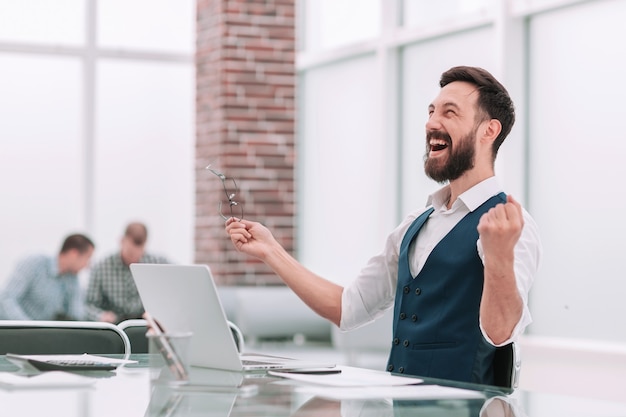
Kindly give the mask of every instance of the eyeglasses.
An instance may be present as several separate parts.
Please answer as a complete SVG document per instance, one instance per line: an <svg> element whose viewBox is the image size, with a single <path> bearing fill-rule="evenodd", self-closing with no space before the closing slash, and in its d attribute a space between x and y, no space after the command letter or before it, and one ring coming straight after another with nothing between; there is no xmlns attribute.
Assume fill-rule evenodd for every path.
<svg viewBox="0 0 626 417"><path fill-rule="evenodd" d="M222 210L223 202L220 200L218 208L219 214L224 220L228 220L228 218L233 217L240 219L243 219L243 207L236 201L234 199L239 190L236 181L232 178L228 178L222 173L211 168L211 163L205 169L210 171L220 179L230 208L230 216L228 217L223 214Z"/></svg>

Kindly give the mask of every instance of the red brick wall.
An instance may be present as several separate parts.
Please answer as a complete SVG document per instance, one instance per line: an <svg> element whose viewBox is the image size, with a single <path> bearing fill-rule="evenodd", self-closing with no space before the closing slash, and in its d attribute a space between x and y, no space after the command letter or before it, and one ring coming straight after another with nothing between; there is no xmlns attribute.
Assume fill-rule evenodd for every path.
<svg viewBox="0 0 626 417"><path fill-rule="evenodd" d="M264 264L235 251L224 230L224 221L218 214L218 203L225 198L220 180L204 168L208 165L237 180L240 190L235 199L243 204L244 218L261 222L269 227L275 236L289 252L294 252L295 198L294 194L295 128L295 0L197 0L196 108L196 208L195 261L209 264L218 282L224 284L264 284L281 282Z"/></svg>

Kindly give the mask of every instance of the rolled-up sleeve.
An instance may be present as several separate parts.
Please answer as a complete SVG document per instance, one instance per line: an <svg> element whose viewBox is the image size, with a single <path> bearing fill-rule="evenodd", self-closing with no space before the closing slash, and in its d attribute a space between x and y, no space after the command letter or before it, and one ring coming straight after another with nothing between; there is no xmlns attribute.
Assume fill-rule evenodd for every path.
<svg viewBox="0 0 626 417"><path fill-rule="evenodd" d="M388 237L382 252L371 258L355 279L345 287L342 296L342 312L340 326L340 330L347 331L355 329L369 323L382 316L394 303L397 277L400 241L414 218L408 218L395 229Z"/></svg>

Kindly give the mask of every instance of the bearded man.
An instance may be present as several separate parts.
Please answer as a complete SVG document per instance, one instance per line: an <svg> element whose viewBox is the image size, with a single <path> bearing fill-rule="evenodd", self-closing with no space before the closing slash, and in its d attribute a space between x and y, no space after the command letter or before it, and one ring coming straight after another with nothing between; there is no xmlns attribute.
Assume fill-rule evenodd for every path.
<svg viewBox="0 0 626 417"><path fill-rule="evenodd" d="M494 166L498 149L511 130L515 120L514 106L506 88L482 67L453 67L441 75L439 95L429 104L426 134L425 172L430 178L445 185L429 197L426 206L409 215L388 237L383 251L371 259L356 278L344 288L315 274L296 261L273 237L268 229L256 222L233 218L226 221L226 229L237 250L262 260L312 309L347 332L380 317L389 308L394 308L393 334L387 370L391 372L484 384L494 384L493 358L496 348L514 341L531 321L527 303L529 290L539 267L541 247L537 226L530 216L512 196L504 194L495 176Z"/></svg>

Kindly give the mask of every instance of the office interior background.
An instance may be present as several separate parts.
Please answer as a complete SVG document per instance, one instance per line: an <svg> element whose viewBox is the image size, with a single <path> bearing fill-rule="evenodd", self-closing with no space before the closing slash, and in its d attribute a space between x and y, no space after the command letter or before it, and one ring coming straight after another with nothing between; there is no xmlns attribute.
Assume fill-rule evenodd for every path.
<svg viewBox="0 0 626 417"><path fill-rule="evenodd" d="M626 57L621 40L626 37L626 0L303 0L295 2L296 74L293 246L296 257L313 271L345 285L381 247L386 236L407 213L424 205L428 194L440 186L423 175L424 131L428 103L437 94L439 74L453 65L476 65L488 69L506 85L517 106L517 123L499 153L495 171L508 192L519 198L538 223L543 238L544 258L529 298L534 321L527 332L542 347L560 352L580 351L601 367L603 357L619 358L622 371L626 366L626 308L622 264L626 201L619 185L626 176L626 145L621 124L625 115ZM0 286L4 284L17 260L30 253L56 253L64 235L76 231L89 233L97 243L96 259L116 250L126 221L140 219L151 229L147 248L182 264L203 261L197 250L197 230L206 219L198 216L197 187L215 187L196 155L196 2L192 0L0 0L0 189L3 195L0 222ZM245 257L219 251L211 256L246 263ZM215 212L215 224L221 223L213 200L203 210ZM245 285L254 284L254 277L247 276ZM266 1L263 5L294 2Z"/></svg>

